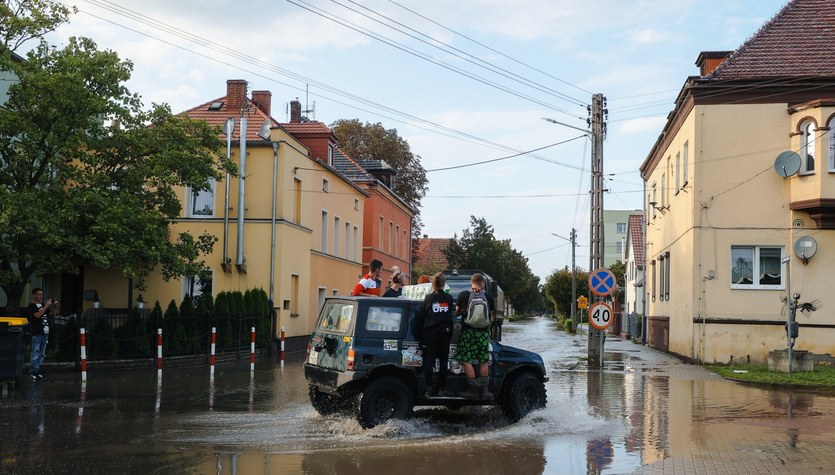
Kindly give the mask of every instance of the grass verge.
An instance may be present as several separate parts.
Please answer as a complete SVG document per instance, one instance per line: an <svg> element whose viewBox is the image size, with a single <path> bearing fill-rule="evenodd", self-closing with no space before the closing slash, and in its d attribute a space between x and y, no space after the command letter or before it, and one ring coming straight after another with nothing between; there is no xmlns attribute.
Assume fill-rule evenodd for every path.
<svg viewBox="0 0 835 475"><path fill-rule="evenodd" d="M813 388L822 388L835 389L835 366L823 365L815 365L814 370L810 372L793 371L791 375L787 373L776 371L769 371L766 364L759 365L705 365L706 368L721 376L738 381L762 384L801 386Z"/></svg>

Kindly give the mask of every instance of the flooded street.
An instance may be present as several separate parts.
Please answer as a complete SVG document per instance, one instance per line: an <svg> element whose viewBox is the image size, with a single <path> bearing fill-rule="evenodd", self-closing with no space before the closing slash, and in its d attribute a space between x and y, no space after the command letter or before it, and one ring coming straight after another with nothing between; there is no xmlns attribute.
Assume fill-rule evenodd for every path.
<svg viewBox="0 0 835 475"><path fill-rule="evenodd" d="M555 331L550 320L536 319L505 326L504 342L541 353L548 369L547 407L511 425L497 408L465 408L455 411L439 408L417 408L411 420L392 422L364 431L353 418L343 416L321 417L309 406L300 355L282 370L262 360L251 378L247 362L218 365L213 383L207 367L164 368L161 387L154 369L107 371L92 369L84 392L76 373L55 373L39 384L24 382L0 400L0 473L72 473L371 474L397 472L438 475L444 473L580 474L585 473L697 473L697 467L707 468L706 473L830 473L835 454L835 398L831 394L756 388L737 384L629 341L607 340L604 370L590 372L585 364L586 338Z"/></svg>

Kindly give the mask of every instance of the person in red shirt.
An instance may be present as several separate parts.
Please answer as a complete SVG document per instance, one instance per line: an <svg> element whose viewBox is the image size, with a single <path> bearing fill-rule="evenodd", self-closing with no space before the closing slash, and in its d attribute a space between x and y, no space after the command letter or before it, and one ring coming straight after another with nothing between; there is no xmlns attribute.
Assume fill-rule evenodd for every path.
<svg viewBox="0 0 835 475"><path fill-rule="evenodd" d="M370 264L370 272L362 277L362 278L355 286L351 295L356 296L380 296L380 287L379 278L383 263L378 259L373 259Z"/></svg>

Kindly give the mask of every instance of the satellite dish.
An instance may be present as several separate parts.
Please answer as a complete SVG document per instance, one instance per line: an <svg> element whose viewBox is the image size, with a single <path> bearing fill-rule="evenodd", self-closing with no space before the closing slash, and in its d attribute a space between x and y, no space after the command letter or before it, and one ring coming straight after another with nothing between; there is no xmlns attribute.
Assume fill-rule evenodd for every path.
<svg viewBox="0 0 835 475"><path fill-rule="evenodd" d="M798 238L794 245L794 251L797 256L801 258L804 262L806 261L815 255L817 248L817 244L815 239L809 236L806 236Z"/></svg>
<svg viewBox="0 0 835 475"><path fill-rule="evenodd" d="M798 173L801 165L801 157L796 152L790 151L786 151L781 153L776 157L774 167L777 174L785 179Z"/></svg>
<svg viewBox="0 0 835 475"><path fill-rule="evenodd" d="M258 132L258 136L265 140L270 140L271 136L271 122L267 119L260 127Z"/></svg>
<svg viewBox="0 0 835 475"><path fill-rule="evenodd" d="M228 136L231 136L235 129L235 119L233 118L228 118L224 124L223 129L223 133Z"/></svg>

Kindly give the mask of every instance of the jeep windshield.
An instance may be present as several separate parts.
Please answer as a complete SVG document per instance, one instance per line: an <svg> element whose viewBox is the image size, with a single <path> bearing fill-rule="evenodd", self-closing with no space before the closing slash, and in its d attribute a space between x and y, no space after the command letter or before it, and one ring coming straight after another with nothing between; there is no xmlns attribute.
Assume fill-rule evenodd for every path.
<svg viewBox="0 0 835 475"><path fill-rule="evenodd" d="M469 279L448 279L446 283L450 286L449 293L453 298L453 299L457 299L459 293L465 290L470 290L471 286L471 283Z"/></svg>

